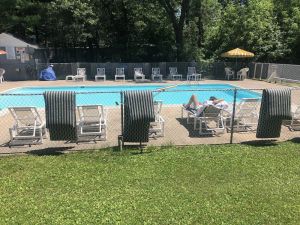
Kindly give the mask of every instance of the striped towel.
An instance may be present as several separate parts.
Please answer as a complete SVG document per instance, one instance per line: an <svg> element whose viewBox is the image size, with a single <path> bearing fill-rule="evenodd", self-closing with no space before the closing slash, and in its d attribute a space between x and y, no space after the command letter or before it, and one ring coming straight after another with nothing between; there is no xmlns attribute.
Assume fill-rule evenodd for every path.
<svg viewBox="0 0 300 225"><path fill-rule="evenodd" d="M155 121L154 106L152 92L148 91L124 91L124 122L123 137L125 142L149 142L149 132L150 122Z"/></svg>
<svg viewBox="0 0 300 225"><path fill-rule="evenodd" d="M256 137L259 138L275 138L280 137L281 127L283 120L291 120L291 89L284 88L282 89L267 89L263 90L263 93L261 103L260 113L257 130Z"/></svg>
<svg viewBox="0 0 300 225"><path fill-rule="evenodd" d="M50 140L76 140L76 114L75 110L76 106L76 97L75 92L65 91L48 91L44 93L45 104L46 122L46 126L49 130L50 136Z"/></svg>

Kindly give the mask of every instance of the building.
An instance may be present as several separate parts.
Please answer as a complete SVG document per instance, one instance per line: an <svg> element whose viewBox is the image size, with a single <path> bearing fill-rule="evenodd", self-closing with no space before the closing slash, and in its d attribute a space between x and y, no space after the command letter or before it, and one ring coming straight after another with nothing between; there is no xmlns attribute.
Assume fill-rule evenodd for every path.
<svg viewBox="0 0 300 225"><path fill-rule="evenodd" d="M0 67L6 70L5 76L5 80L23 80L36 79L37 76L35 68L34 52L38 47L38 46L27 43L17 38L10 34L4 33L0 33L0 49L5 51L8 53L0 56Z"/></svg>

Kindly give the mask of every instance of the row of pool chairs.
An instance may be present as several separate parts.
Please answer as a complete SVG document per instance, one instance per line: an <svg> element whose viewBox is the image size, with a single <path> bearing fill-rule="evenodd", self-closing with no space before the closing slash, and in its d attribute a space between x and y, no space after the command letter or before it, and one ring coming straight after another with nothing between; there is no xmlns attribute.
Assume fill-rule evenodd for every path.
<svg viewBox="0 0 300 225"><path fill-rule="evenodd" d="M66 80L75 81L85 81L86 79L86 69L84 68L77 68L77 74L75 75L70 75L66 76ZM187 80L189 81L193 81L191 80L197 81L202 79L202 75L201 73L197 73L196 68L197 67L188 67L187 74ZM182 74L178 74L177 67L169 67L169 79L174 80L182 80ZM146 76L145 75L142 68L134 68L134 80L137 81L144 81ZM161 81L163 80L163 76L160 71L160 68L152 68L151 80L156 81ZM105 68L97 68L97 73L95 76L95 81L106 80L106 73ZM115 79L115 81L120 80L125 80L125 68L116 68Z"/></svg>
<svg viewBox="0 0 300 225"><path fill-rule="evenodd" d="M184 113L186 113L187 123L190 124L194 124L194 130L199 130L199 134L201 135L221 133L224 133L227 128L228 132L232 127L235 132L251 131L256 130L259 114L260 99L256 98L243 98L240 103L236 105L234 120L232 120L233 106L231 105L226 109L221 109L211 105L205 108L202 113L198 116L194 113L182 106L182 112L181 116L184 117Z"/></svg>
<svg viewBox="0 0 300 225"><path fill-rule="evenodd" d="M9 110L14 119L14 123L13 127L9 129L10 137L9 147L16 145L24 145L41 144L47 136L46 125L36 107L11 107ZM77 106L77 113L78 119L77 126L77 138L76 143L84 141L90 141L107 140L107 118L108 112L103 105L83 105L81 106ZM161 115L162 101L155 101L154 103L155 121L150 124L149 137L164 137L164 125L165 121Z"/></svg>
<svg viewBox="0 0 300 225"><path fill-rule="evenodd" d="M189 124L193 124L194 130L199 130L199 135L215 134L219 132L223 133L227 130L229 133L233 128L233 132L239 132L256 131L258 123L260 106L260 99L256 98L243 98L236 106L234 116L234 120L232 120L233 116L233 106L231 105L226 109L222 109L212 106L212 105L205 108L202 113L198 116L189 110L182 106L182 119L186 113L187 123ZM290 131L300 131L300 106L292 105L292 119L287 121L283 121L283 125L287 126Z"/></svg>
<svg viewBox="0 0 300 225"><path fill-rule="evenodd" d="M244 98L236 106L234 121L232 117L233 110L232 106L225 110L211 106L206 107L199 116L196 115L182 106L182 118L186 116L188 124L193 124L194 130L198 130L200 135L223 133L229 131L233 128L234 132L256 131L259 114L260 99L254 98ZM10 139L9 146L14 145L27 145L43 143L43 139L47 137L46 125L36 107L11 107L9 110L15 121L13 127L9 129L10 133ZM78 122L77 123L77 138L76 142L87 141L93 140L94 141L107 139L107 120L108 110L102 105L85 105L77 107ZM165 121L161 115L162 101L154 101L155 122L150 123L149 137L163 137L165 133ZM283 124L288 126L291 131L300 130L300 107L294 107L291 121L287 121Z"/></svg>

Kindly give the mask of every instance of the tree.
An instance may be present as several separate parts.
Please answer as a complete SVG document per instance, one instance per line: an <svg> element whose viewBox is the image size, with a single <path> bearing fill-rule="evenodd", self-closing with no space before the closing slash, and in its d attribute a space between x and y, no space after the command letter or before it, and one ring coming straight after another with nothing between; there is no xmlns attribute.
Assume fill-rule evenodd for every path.
<svg viewBox="0 0 300 225"><path fill-rule="evenodd" d="M159 0L159 1L164 8L172 24L175 36L177 55L177 60L181 61L183 58L184 40L183 31L190 5L190 0L182 0L181 3L179 1L165 0Z"/></svg>

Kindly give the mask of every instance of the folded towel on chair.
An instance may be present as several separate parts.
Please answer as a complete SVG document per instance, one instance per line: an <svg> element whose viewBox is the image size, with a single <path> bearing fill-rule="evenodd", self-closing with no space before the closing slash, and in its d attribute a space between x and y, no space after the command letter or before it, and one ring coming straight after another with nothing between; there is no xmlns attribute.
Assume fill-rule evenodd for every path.
<svg viewBox="0 0 300 225"><path fill-rule="evenodd" d="M152 92L148 91L124 91L124 125L123 134L124 142L149 142L149 132L150 122L155 121L154 104L153 99Z"/></svg>
<svg viewBox="0 0 300 225"><path fill-rule="evenodd" d="M75 92L65 91L48 91L44 93L45 104L46 122L46 126L49 130L50 140L76 140L76 114L75 110L76 106L76 97Z"/></svg>
<svg viewBox="0 0 300 225"><path fill-rule="evenodd" d="M281 127L283 120L291 120L291 89L285 88L283 89L267 89L263 90L263 93L261 103L260 112L257 130L256 137L259 138L275 138L280 137Z"/></svg>

